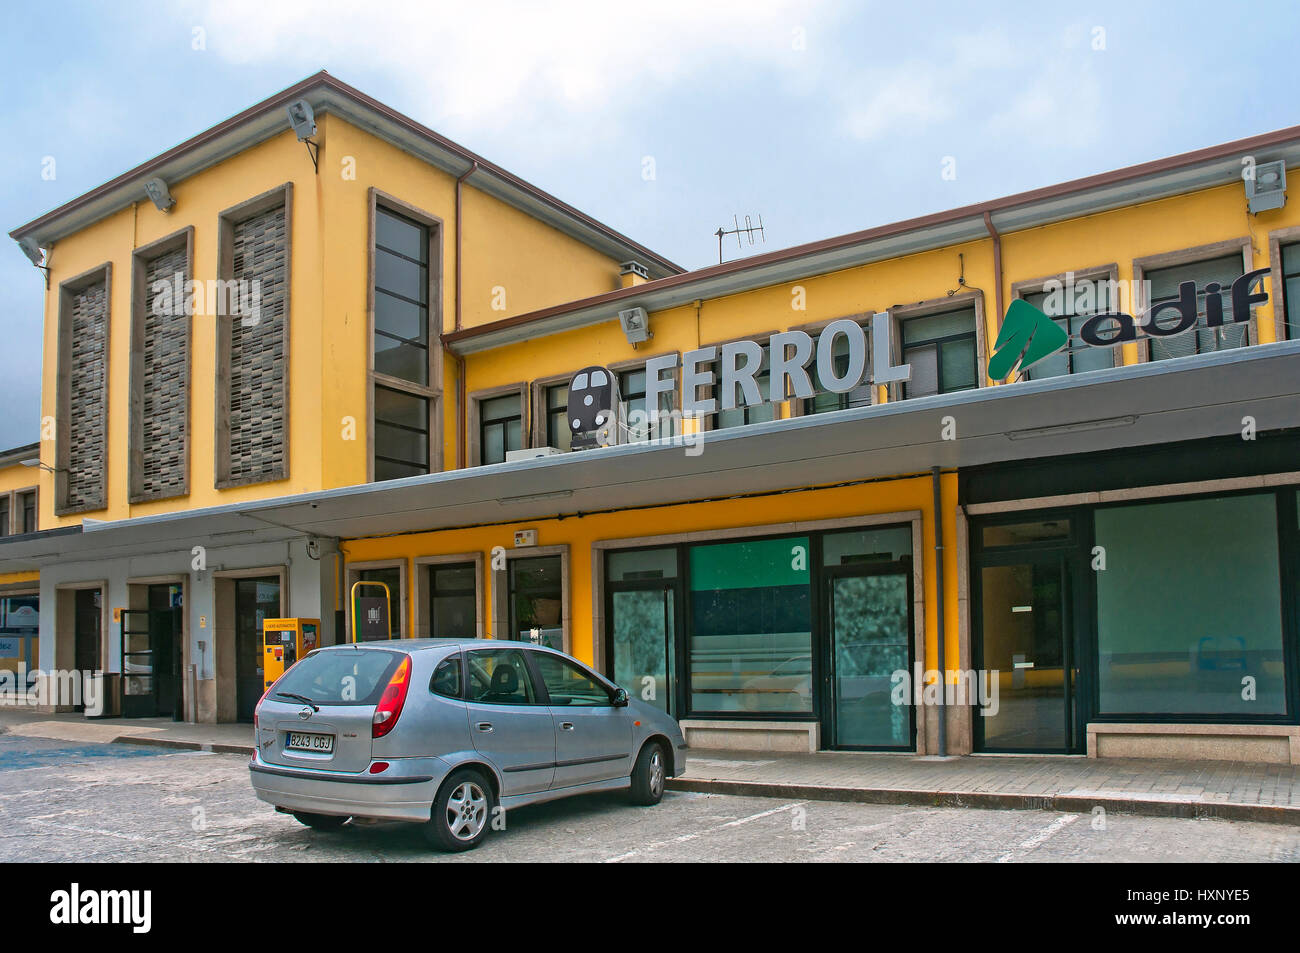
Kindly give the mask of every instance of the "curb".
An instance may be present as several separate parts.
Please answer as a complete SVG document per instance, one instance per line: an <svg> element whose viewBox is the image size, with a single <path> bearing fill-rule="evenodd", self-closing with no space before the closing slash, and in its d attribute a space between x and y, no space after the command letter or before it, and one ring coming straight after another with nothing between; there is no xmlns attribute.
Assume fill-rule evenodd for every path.
<svg viewBox="0 0 1300 953"><path fill-rule="evenodd" d="M1007 810L1040 810L1064 813L1090 814L1098 806L1111 813L1173 818L1207 818L1300 826L1300 808L1276 805L1257 805L1234 802L1175 801L1117 797L1088 797L1069 795L1030 795L1010 793L964 792L901 789L859 788L713 779L675 778L667 782L668 789L677 791L853 803Z"/></svg>
<svg viewBox="0 0 1300 953"><path fill-rule="evenodd" d="M253 746L222 743L212 743L142 736L123 735L114 738L111 743L144 746L169 748L181 750L202 751L214 753L243 754L252 756L254 750Z"/></svg>

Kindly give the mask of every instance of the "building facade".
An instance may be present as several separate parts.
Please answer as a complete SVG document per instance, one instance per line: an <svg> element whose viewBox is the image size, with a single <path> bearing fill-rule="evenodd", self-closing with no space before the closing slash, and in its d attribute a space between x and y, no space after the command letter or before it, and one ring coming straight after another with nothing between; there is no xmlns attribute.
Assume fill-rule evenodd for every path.
<svg viewBox="0 0 1300 953"><path fill-rule="evenodd" d="M0 542L0 584L39 596L40 667L99 669L125 693L148 686L163 709L203 721L247 719L258 696L258 620L279 615L320 618L325 642L351 638L350 595L358 581L387 585L392 635L522 638L560 646L681 719L692 745L767 750L1011 751L1241 758L1281 762L1300 760L1300 505L1300 211L1285 201L1284 170L1300 157L1299 128L689 273L322 73L12 234L45 250L48 291L38 532ZM616 396L608 446L574 450L584 386ZM207 296L180 316L160 304L180 277ZM302 142L284 116L300 100L314 112L315 133ZM142 189L148 178L164 179L165 212Z"/></svg>

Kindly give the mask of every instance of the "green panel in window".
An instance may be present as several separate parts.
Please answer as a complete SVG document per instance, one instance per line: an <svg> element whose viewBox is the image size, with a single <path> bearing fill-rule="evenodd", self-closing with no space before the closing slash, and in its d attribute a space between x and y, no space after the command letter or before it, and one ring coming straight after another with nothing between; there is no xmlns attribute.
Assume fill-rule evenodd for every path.
<svg viewBox="0 0 1300 953"><path fill-rule="evenodd" d="M691 549L690 583L693 590L735 589L773 587L807 584L809 580L808 559L808 537L787 537L778 539L758 540L696 546Z"/></svg>

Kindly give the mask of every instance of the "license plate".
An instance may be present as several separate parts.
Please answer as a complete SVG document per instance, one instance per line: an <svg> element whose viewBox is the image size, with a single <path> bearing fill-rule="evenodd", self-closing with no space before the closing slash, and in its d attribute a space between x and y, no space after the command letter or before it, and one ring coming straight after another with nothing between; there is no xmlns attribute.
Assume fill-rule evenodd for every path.
<svg viewBox="0 0 1300 953"><path fill-rule="evenodd" d="M289 732L285 747L289 750L298 750L322 753L333 753L334 736L322 734Z"/></svg>

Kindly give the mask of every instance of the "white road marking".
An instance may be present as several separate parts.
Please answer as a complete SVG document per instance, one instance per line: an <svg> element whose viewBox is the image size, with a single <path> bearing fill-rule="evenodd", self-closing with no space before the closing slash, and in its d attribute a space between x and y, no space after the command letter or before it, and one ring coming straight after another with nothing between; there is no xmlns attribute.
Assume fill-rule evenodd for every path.
<svg viewBox="0 0 1300 953"><path fill-rule="evenodd" d="M1022 843L1016 848L997 858L996 863L1006 863L1012 860L1018 851L1028 851L1035 848L1067 826L1078 820L1081 815L1075 814L1068 814L1058 818L1037 834Z"/></svg>
<svg viewBox="0 0 1300 953"><path fill-rule="evenodd" d="M790 803L745 817L732 820L716 826L676 837L669 840L652 843L617 856L605 859L604 863L616 863L662 847L690 841L711 833L715 833L790 810L808 803L806 800Z"/></svg>

